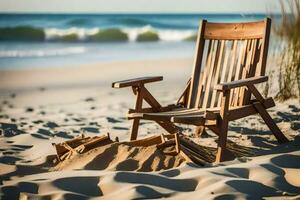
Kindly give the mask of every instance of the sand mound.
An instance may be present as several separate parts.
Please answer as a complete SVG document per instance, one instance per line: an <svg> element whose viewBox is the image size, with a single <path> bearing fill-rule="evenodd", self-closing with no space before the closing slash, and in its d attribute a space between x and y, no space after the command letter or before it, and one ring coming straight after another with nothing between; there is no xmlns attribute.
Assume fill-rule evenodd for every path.
<svg viewBox="0 0 300 200"><path fill-rule="evenodd" d="M171 168L180 166L185 160L182 156L178 155L175 156L166 154L160 150L157 149L155 145L150 146L146 147L138 146L134 146L129 144L119 143L113 143L93 149L85 153L75 155L71 158L63 161L50 170L56 171L57 170L71 170L75 169L98 170L104 170L131 171L157 171ZM165 151L170 151L174 150L174 147L170 147L165 149Z"/></svg>

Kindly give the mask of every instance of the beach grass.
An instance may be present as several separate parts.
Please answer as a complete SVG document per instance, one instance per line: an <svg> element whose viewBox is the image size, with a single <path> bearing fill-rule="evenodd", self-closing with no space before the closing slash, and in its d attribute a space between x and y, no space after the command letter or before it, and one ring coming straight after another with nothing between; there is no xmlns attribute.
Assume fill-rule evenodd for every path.
<svg viewBox="0 0 300 200"><path fill-rule="evenodd" d="M281 54L281 56L279 82L280 89L276 97L280 100L286 100L290 98L297 97L297 95L300 101L300 0L293 0L289 5L287 9L283 2L281 3L282 13L282 20L280 26L275 27L275 32L287 43Z"/></svg>

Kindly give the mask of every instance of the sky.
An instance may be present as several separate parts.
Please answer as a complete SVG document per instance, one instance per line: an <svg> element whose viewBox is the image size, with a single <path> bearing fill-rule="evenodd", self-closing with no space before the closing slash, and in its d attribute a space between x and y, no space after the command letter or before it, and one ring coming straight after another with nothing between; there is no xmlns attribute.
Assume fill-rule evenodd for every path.
<svg viewBox="0 0 300 200"><path fill-rule="evenodd" d="M279 0L0 0L0 12L13 12L30 13L34 12L43 13L108 13L246 13L273 13L280 12L280 7Z"/></svg>

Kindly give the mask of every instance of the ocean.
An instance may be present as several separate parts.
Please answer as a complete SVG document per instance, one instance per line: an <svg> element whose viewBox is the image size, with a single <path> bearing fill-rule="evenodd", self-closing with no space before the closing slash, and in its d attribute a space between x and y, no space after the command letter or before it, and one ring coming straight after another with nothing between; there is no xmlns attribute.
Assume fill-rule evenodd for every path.
<svg viewBox="0 0 300 200"><path fill-rule="evenodd" d="M13 69L11 70L50 67L58 67L73 66L81 64L85 65L98 63L131 60L156 59L177 57L189 57L193 56L195 43L194 39L201 19L206 19L210 21L236 22L241 21L252 21L264 19L265 14L249 14L245 15L235 14L0 14L0 69Z"/></svg>

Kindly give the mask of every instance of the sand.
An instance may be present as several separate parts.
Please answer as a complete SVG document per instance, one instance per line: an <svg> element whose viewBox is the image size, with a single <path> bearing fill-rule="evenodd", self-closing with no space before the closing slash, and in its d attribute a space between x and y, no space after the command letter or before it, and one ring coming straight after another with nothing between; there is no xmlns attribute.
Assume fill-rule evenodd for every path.
<svg viewBox="0 0 300 200"><path fill-rule="evenodd" d="M125 117L126 109L134 107L134 97L130 89L111 89L111 82L118 80L148 75L163 75L165 81L149 84L149 89L163 105L174 103L180 95L191 73L192 59L130 61L115 63L105 63L88 66L67 66L63 68L49 68L0 72L0 121L1 125L0 148L0 168L1 180L0 191L1 199L36 198L65 199L91 199L101 197L109 199L156 198L162 197L182 199L186 198L197 199L223 199L244 198L259 199L265 197L276 199L300 199L300 105L297 99L284 102L276 102L277 106L268 110L280 128L291 141L283 145L279 145L259 116L255 115L230 123L228 136L230 147L246 152L243 156L229 162L202 167L186 162L179 156L175 158L165 156L154 147L147 148L113 144L104 148L94 149L83 155L78 155L68 161L55 166L52 162L56 151L51 144L61 142L83 133L91 137L109 131L112 138L119 137L121 142L128 140L130 123ZM157 125L149 121L142 121L138 138L147 137L165 132ZM209 131L204 138L191 138L197 143L215 148L217 137ZM194 126L183 126L185 134L191 135ZM270 95L274 96L275 89L271 88Z"/></svg>

